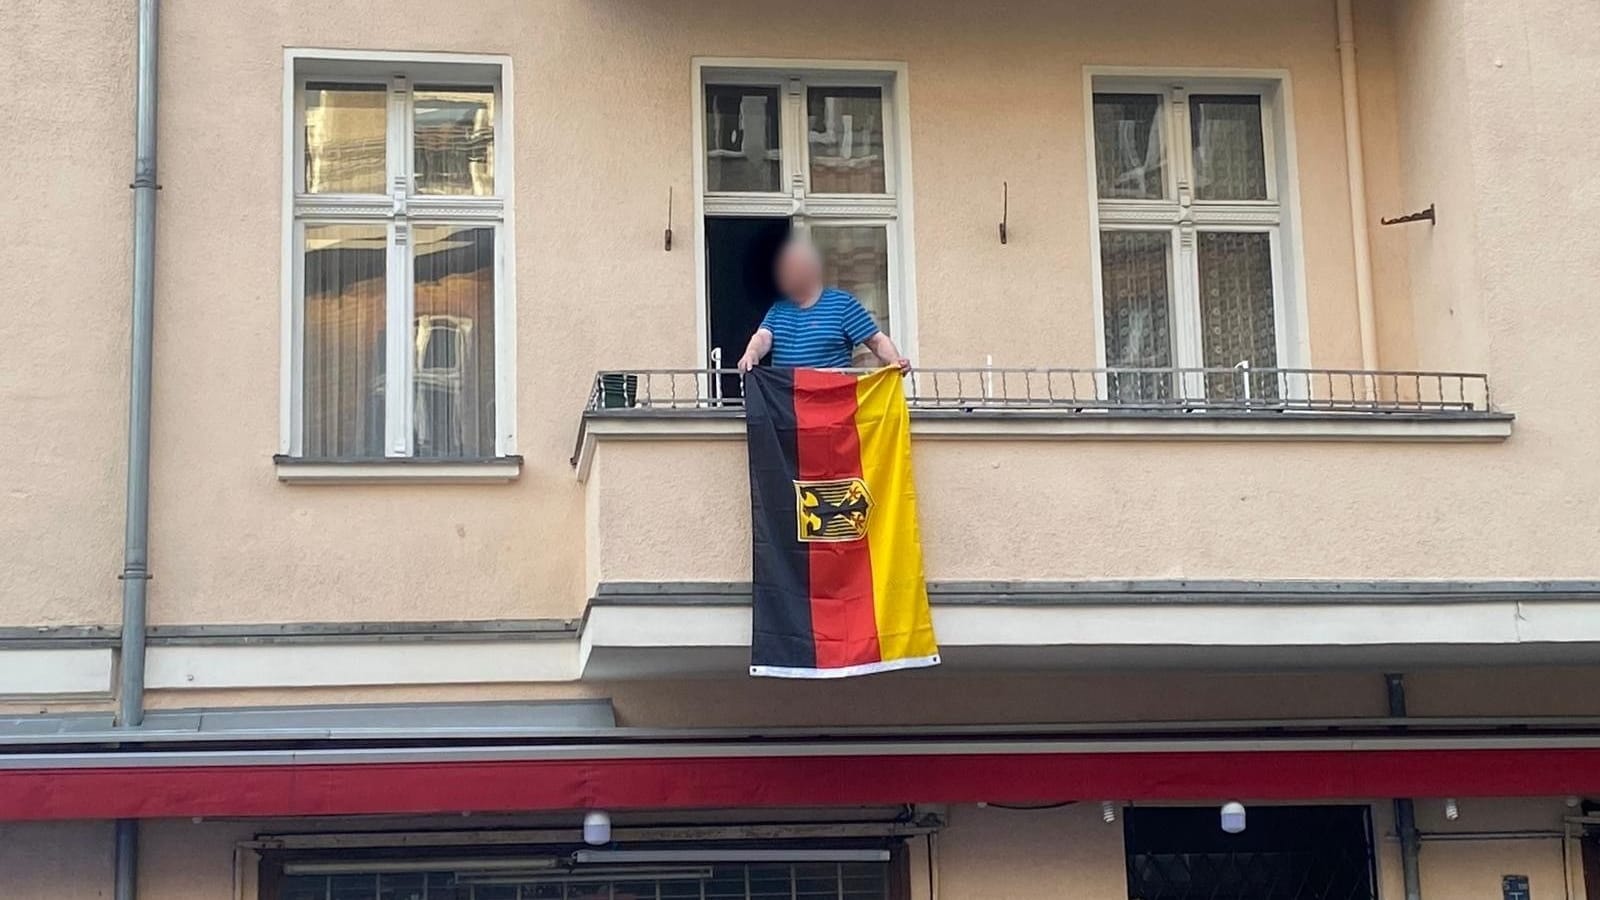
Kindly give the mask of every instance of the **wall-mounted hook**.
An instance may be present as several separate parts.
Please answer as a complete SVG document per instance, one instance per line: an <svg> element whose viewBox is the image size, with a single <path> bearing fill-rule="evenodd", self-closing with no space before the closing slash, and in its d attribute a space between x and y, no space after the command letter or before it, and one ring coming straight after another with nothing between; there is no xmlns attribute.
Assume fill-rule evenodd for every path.
<svg viewBox="0 0 1600 900"><path fill-rule="evenodd" d="M669 253L672 249L673 243L673 188L669 185L669 191L667 225L664 234L664 250Z"/></svg>
<svg viewBox="0 0 1600 900"><path fill-rule="evenodd" d="M1434 203L1424 210L1395 218L1380 218L1380 225L1389 226L1424 221L1431 223L1436 223L1436 212Z"/></svg>
<svg viewBox="0 0 1600 900"><path fill-rule="evenodd" d="M1002 181L1002 218L999 225L999 238L1002 245L1008 244L1008 182Z"/></svg>

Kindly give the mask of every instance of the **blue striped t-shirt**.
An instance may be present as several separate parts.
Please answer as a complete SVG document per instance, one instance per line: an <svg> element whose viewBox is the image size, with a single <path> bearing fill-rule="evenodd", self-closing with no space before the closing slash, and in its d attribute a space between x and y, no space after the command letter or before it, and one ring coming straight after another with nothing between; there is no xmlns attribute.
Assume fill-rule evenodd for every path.
<svg viewBox="0 0 1600 900"><path fill-rule="evenodd" d="M825 290L811 307L802 308L789 299L778 299L767 312L760 326L773 334L771 364L776 367L795 368L845 368L850 367L854 348L878 334L880 330L864 307L850 293L830 288Z"/></svg>

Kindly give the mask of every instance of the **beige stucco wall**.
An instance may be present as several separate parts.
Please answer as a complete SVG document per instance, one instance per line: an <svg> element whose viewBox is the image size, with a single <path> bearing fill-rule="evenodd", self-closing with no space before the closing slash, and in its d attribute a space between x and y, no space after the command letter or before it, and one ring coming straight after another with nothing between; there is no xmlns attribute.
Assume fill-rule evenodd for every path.
<svg viewBox="0 0 1600 900"><path fill-rule="evenodd" d="M940 440L917 444L915 456L926 570L931 579L1274 578L1586 577L1595 573L1595 558L1586 544L1560 540L1562 525L1551 520L1552 506L1566 497L1563 479L1518 480L1519 446L1466 444L1432 446L1366 443L960 442ZM692 443L612 443L601 446L601 466L589 489L600 491L599 576L602 580L748 580L750 566L744 448L738 441ZM1571 510L1587 527L1588 511Z"/></svg>
<svg viewBox="0 0 1600 900"><path fill-rule="evenodd" d="M113 621L120 566L127 391L129 244L133 8L131 4L26 2L6 5L0 84L11 126L0 130L0 210L9 225L0 249L0 347L0 419L8 448L0 470L0 623L52 624Z"/></svg>
<svg viewBox="0 0 1600 900"><path fill-rule="evenodd" d="M273 0L232 16L201 0L171 0L163 5L160 217L154 420L151 619L158 624L253 621L495 618L575 615L585 596L583 493L566 462L590 373L601 367L691 364L695 358L690 136L690 60L695 56L830 57L905 61L911 118L921 363L1093 364L1094 334L1082 115L1084 65L1093 64L1287 69L1293 89L1314 362L1350 366L1358 361L1332 0L1104 3L1013 2L998 16L981 4L824 0L788 29L782 3L482 0L446 17L398 0L357 4ZM284 487L268 460L278 445L283 46L503 52L514 62L517 236L520 481L510 486ZM116 622L126 291L129 16L102 9L67 17L58 5L34 0L13 30L24 52L0 57L0 78L69 155L46 160L21 144L5 156L19 183L52 183L48 196L16 195L38 209L22 239L0 247L10 270L35 273L0 302L29 306L10 326L54 341L43 365L7 368L0 415L29 425L28 451L0 462L7 506L0 528L11 575L0 589L0 624ZM1393 43L1381 4L1361 5L1375 208L1391 208L1396 176L1382 162L1395 141ZM1184 569L1241 570L1242 561L1163 551L1160 562L1133 564L1151 546L1137 535L1082 528L1089 556L1129 559L1120 575ZM1118 456L1189 458L1167 446L1085 450L1102 489L1146 478L1116 462ZM1387 242L1377 250L1380 304L1389 318L1406 319L1403 254ZM1021 473L1061 469L1062 448L999 448L1000 463ZM1212 471L1261 468L1262 449L1214 447L1196 451ZM1001 248L993 235L999 181L1010 181L1012 242ZM665 192L675 190L680 242L671 254L659 247ZM1145 537L1201 504L1197 499L1138 526ZM735 458L716 450L718 484L743 478ZM1418 455L1400 461L1422 472L1454 461ZM1397 325L1384 343L1403 359L1409 339ZM34 142L38 129L12 129L6 141ZM1003 527L984 543L1002 548L1014 533ZM1035 575L1071 565L1047 561Z"/></svg>
<svg viewBox="0 0 1600 900"><path fill-rule="evenodd" d="M1122 825L1101 822L1099 804L1083 803L1063 808L1032 811L958 806L947 809L948 824L934 843L934 872L940 897L1027 900L1041 895L1112 900L1126 896ZM235 896L234 844L258 833L461 828L460 818L428 821L153 821L141 825L140 896L146 900L207 900ZM0 824L0 889L9 900L69 900L110 896L111 827L106 823ZM1561 839L1555 838L1426 840L1420 856L1424 896L1468 900L1493 900L1500 896L1500 878L1507 874L1528 875L1535 897L1565 897L1566 881ZM1510 831L1559 832L1567 810L1560 798L1463 801L1460 821L1444 822L1438 800L1418 801L1418 821L1425 834ZM1389 803L1372 802L1381 897L1402 897L1399 862ZM928 900L927 843L912 841L911 892L912 900ZM560 827L560 819L521 820L511 817L474 818L472 827L539 824ZM246 900L255 900L253 871L243 870ZM1581 871L1573 870L1575 891L1583 890ZM627 812L615 816L618 825L631 821ZM739 820L736 811L714 817ZM826 819L831 811L819 810L812 815Z"/></svg>

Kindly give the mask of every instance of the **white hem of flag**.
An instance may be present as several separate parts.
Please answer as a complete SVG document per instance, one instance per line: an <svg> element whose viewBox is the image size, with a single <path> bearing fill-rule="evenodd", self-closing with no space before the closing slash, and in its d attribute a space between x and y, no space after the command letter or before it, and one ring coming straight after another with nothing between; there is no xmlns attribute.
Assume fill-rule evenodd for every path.
<svg viewBox="0 0 1600 900"><path fill-rule="evenodd" d="M930 667L940 665L940 656L935 654L930 656L896 659L836 668L821 669L817 668L754 665L749 667L750 676L765 677L820 680L844 678L906 669Z"/></svg>

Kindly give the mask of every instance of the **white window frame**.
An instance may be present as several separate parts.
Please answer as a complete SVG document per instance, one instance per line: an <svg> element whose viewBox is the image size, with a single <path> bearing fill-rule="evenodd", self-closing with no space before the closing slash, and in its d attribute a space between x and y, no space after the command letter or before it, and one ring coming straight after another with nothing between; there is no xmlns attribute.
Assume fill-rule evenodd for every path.
<svg viewBox="0 0 1600 900"><path fill-rule="evenodd" d="M389 232L387 325L384 457L351 461L365 463L414 458L411 323L413 292L409 231L413 225L482 223L495 229L495 459L516 456L515 269L513 78L511 58L500 54L416 53L288 48L284 52L282 206L282 311L279 454L303 459L303 280L304 218L312 216L317 224L386 224ZM304 86L307 81L353 81L388 86L389 118L386 194L308 194L304 192ZM489 197L410 194L408 183L413 162L411 85L420 84L492 85L495 89L495 193ZM403 303L393 302L396 285L403 293Z"/></svg>
<svg viewBox="0 0 1600 900"><path fill-rule="evenodd" d="M887 232L889 329L902 353L915 359L918 347L910 141L909 88L905 63L882 61L707 57L692 60L692 134L696 248L696 342L693 353L698 366L711 364L706 221L709 216L791 217L799 235L816 226L882 226ZM810 193L810 146L806 132L805 93L810 87L881 87L883 102L886 193L879 194ZM780 190L772 192L708 192L706 188L705 88L714 84L775 86L780 92Z"/></svg>
<svg viewBox="0 0 1600 900"><path fill-rule="evenodd" d="M1184 369L1204 366L1195 235L1205 231L1256 232L1271 234L1277 368L1306 368L1310 358L1298 172L1291 84L1284 70L1168 69L1090 66L1084 72L1084 112L1097 367L1107 366L1100 234L1105 230L1168 232L1172 238L1169 275L1173 340L1172 365ZM1193 94L1253 95L1261 98L1268 199L1263 201L1195 201L1186 174L1193 171L1188 99ZM1166 156L1164 200L1101 199L1098 195L1093 96L1098 93L1160 94ZM1185 394L1204 396L1201 378L1185 386ZM1285 389L1292 395L1304 390L1297 379L1286 379Z"/></svg>

